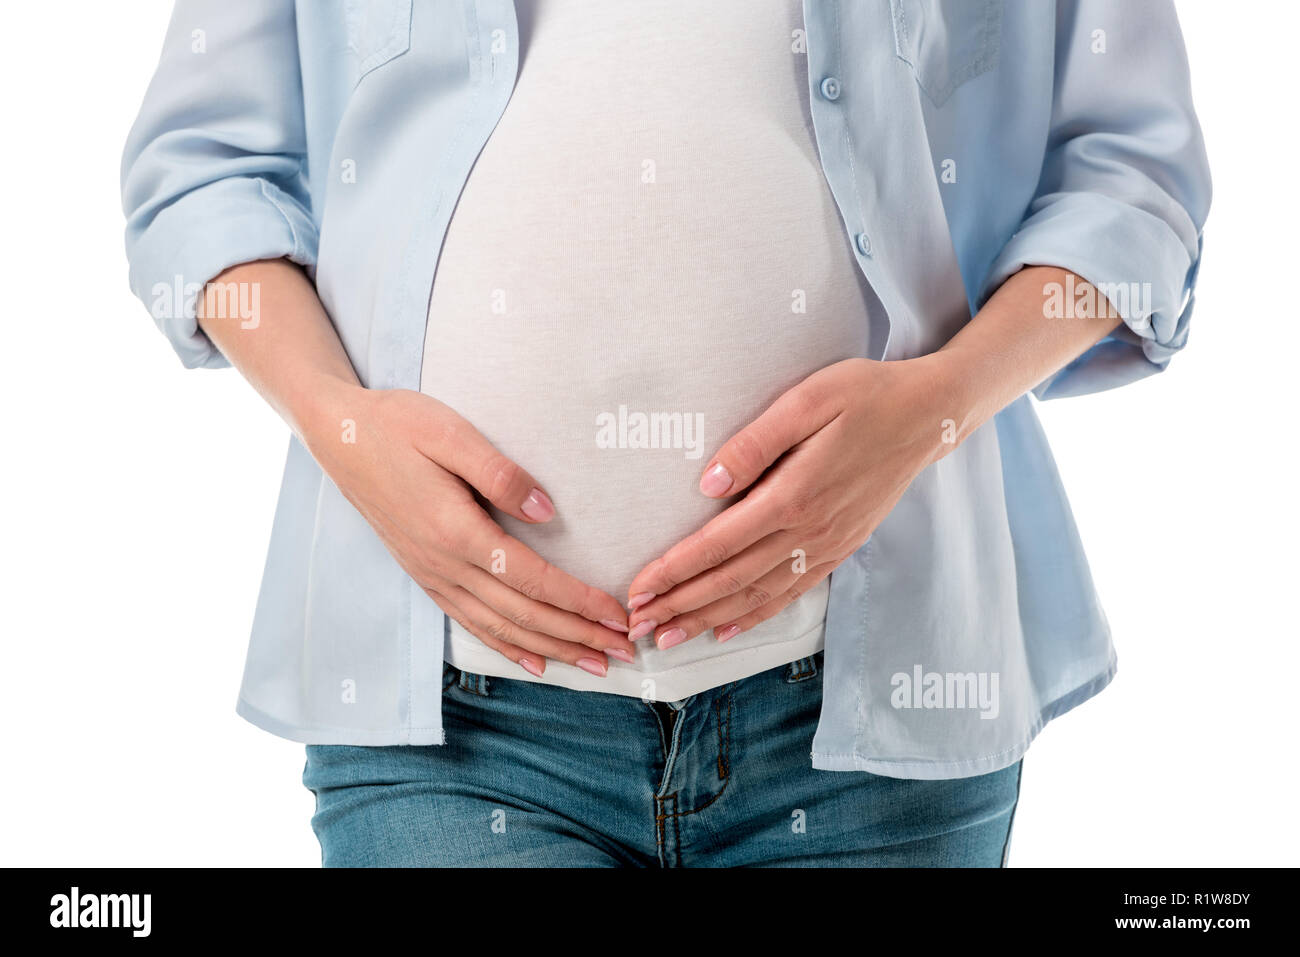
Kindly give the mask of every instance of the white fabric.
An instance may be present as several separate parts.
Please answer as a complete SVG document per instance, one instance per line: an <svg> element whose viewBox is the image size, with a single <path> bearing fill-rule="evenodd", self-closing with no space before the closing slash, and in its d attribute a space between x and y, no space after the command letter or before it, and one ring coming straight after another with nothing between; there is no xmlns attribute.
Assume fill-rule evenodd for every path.
<svg viewBox="0 0 1300 957"><path fill-rule="evenodd" d="M421 380L423 389L451 406L545 485L559 513L548 525L532 526L495 513L507 531L565 570L624 601L636 571L725 507L698 492L699 475L719 446L787 389L823 366L867 352L869 291L856 266L819 162L811 125L799 1L616 3L540 0L520 5L523 64L508 107L469 176L445 240L432 291ZM828 590L825 581L779 615L724 644L706 634L663 652L644 640L632 666L612 659L605 679L552 660L542 681L573 687L671 701L805 656L821 649ZM452 623L445 653L464 670L538 681ZM674 418L659 448L637 447L636 414Z"/></svg>

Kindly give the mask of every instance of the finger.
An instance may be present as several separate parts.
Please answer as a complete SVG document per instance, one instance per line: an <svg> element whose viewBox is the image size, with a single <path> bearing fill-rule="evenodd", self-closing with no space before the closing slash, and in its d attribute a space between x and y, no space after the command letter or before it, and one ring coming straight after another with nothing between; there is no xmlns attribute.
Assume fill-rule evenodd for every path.
<svg viewBox="0 0 1300 957"><path fill-rule="evenodd" d="M530 548L506 533L484 513L466 526L462 538L448 543L449 550L459 557L491 574L533 601L542 602L618 631L627 629L627 614L616 599L553 566Z"/></svg>
<svg viewBox="0 0 1300 957"><path fill-rule="evenodd" d="M629 663L634 660L635 650L624 631L619 631L548 604L530 599L492 574L474 566L465 566L466 574L458 580L459 585L472 593L488 606L522 629L547 635L600 650Z"/></svg>
<svg viewBox="0 0 1300 957"><path fill-rule="evenodd" d="M462 624L473 635L486 643L490 640L578 667L598 677L606 677L609 662L604 654L584 645L569 642L547 635L523 629L506 619L465 589L456 586L448 596L462 611L471 628Z"/></svg>
<svg viewBox="0 0 1300 957"><path fill-rule="evenodd" d="M507 644L488 635L471 622L461 609L442 593L431 589L426 590L443 612L455 621L464 629L493 650L522 667L530 673L538 677L544 674L546 662L544 657L531 655L523 649Z"/></svg>
<svg viewBox="0 0 1300 957"><path fill-rule="evenodd" d="M655 627L645 628L642 623L648 620L658 623L665 623L678 616L704 607L743 590L789 557L796 537L792 532L782 531L762 539L733 558L678 585L629 614L629 627L634 639L642 637Z"/></svg>
<svg viewBox="0 0 1300 957"><path fill-rule="evenodd" d="M674 587L726 562L768 535L781 530L780 517L772 506L772 497L761 487L727 509L638 572L629 589L629 608L634 611L646 606L655 596L662 595Z"/></svg>
<svg viewBox="0 0 1300 957"><path fill-rule="evenodd" d="M751 485L785 452L823 427L837 415L834 404L826 400L819 377L813 376L785 392L756 419L727 441L704 470L699 487L705 495L716 498L734 495Z"/></svg>
<svg viewBox="0 0 1300 957"><path fill-rule="evenodd" d="M715 637L720 641L728 641L749 630L779 613L828 576L834 569L836 563L828 562L810 569L784 594L758 608L720 626L714 626Z"/></svg>
<svg viewBox="0 0 1300 957"><path fill-rule="evenodd" d="M554 504L539 483L524 469L493 446L477 429L448 406L431 398L437 409L417 433L417 446L421 452L446 469L462 478L497 508L523 521L541 523L549 521L555 514Z"/></svg>
<svg viewBox="0 0 1300 957"><path fill-rule="evenodd" d="M789 593L803 575L792 570L788 563L782 562L745 589L703 608L692 611L666 622L656 630L656 644L661 650L695 637L707 631L760 611ZM722 641L734 636L730 634Z"/></svg>

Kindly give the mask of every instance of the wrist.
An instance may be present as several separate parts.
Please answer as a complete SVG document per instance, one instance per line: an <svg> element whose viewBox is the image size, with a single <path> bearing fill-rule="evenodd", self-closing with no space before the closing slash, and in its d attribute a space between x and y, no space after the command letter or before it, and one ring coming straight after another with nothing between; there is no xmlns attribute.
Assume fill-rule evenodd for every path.
<svg viewBox="0 0 1300 957"><path fill-rule="evenodd" d="M942 458L958 446L990 417L984 397L978 387L980 377L960 350L946 349L907 361L916 363L922 385L921 402L938 430L940 438L934 459Z"/></svg>
<svg viewBox="0 0 1300 957"><path fill-rule="evenodd" d="M305 380L286 404L285 417L291 428L306 448L311 451L321 444L322 439L327 439L333 444L347 427L348 420L357 420L360 402L370 393L354 379L345 379L336 375L324 373Z"/></svg>

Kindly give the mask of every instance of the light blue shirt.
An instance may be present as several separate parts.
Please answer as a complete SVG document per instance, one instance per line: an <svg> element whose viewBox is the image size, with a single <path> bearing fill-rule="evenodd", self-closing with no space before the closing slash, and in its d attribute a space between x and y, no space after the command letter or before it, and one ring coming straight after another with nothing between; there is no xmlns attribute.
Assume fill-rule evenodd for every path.
<svg viewBox="0 0 1300 957"><path fill-rule="evenodd" d="M1165 0L804 0L809 96L821 161L857 262L883 307L889 331L871 358L902 359L938 350L1006 278L1028 263L1065 267L1109 292L1125 323L1117 332L1034 390L1040 399L1113 388L1160 370L1185 343L1210 181L1173 5ZM440 246L458 195L511 94L519 61L515 10L510 0L258 0L180 0L122 165L131 284L188 367L226 365L179 298L233 264L284 256L307 267L362 382L372 388L419 388L428 299ZM1047 443L1026 395L921 474L867 543L833 573L827 621L823 710L811 753L815 768L946 779L991 771L1016 762L1045 723L1097 693L1116 672L1110 635ZM291 442L237 710L252 723L299 742L379 745L443 743L440 696L445 619L296 440Z"/></svg>

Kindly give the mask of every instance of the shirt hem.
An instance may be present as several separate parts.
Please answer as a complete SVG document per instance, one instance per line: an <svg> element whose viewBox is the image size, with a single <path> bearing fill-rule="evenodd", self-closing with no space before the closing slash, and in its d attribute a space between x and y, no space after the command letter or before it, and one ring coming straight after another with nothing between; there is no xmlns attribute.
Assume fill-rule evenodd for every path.
<svg viewBox="0 0 1300 957"><path fill-rule="evenodd" d="M1057 698L1041 709L1037 718L1016 746L994 754L956 761L932 761L921 759L893 759L868 756L857 750L847 753L811 752L813 769L831 771L864 771L887 777L924 780L940 780L975 776L1001 770L1019 761L1046 724L1095 696L1111 682L1117 671L1117 661L1113 653L1107 668L1101 673ZM279 737L305 744L381 746L405 745L416 746L445 744L445 732L440 728L409 728L382 730L312 727L303 727L280 720L252 705L241 695L236 704L236 713L251 724Z"/></svg>
<svg viewBox="0 0 1300 957"><path fill-rule="evenodd" d="M1101 673L1055 699L1040 710L1037 718L1017 745L994 754L955 761L934 761L913 758L901 759L871 757L857 750L847 753L812 752L812 765L816 770L839 771L865 771L882 776L907 779L936 780L970 777L994 772L1013 765L1022 758L1037 735L1048 723L1095 696L1111 682L1117 671L1117 660L1112 652L1107 668Z"/></svg>
<svg viewBox="0 0 1300 957"><path fill-rule="evenodd" d="M276 736L304 744L384 746L399 745L417 746L445 744L445 732L440 728L409 728L382 730L368 730L351 728L303 727L280 720L252 705L241 695L236 704L236 713L251 724Z"/></svg>

